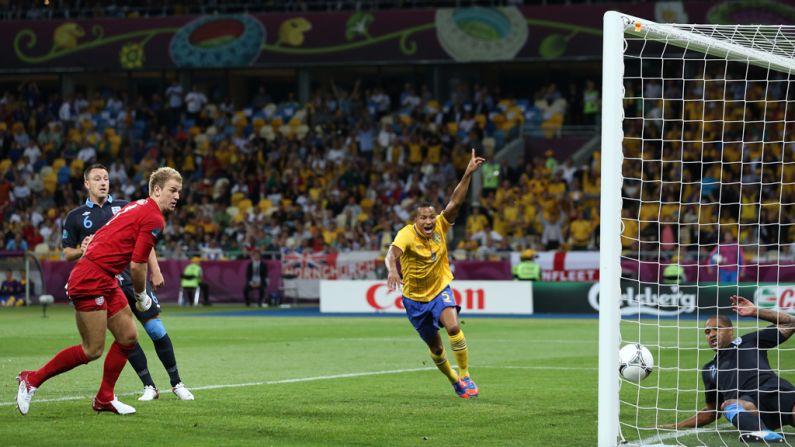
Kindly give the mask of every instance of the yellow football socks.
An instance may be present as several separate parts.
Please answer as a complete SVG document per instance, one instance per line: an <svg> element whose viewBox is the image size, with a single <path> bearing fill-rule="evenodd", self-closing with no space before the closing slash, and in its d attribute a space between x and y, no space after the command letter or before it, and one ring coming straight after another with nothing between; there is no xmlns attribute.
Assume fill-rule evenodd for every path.
<svg viewBox="0 0 795 447"><path fill-rule="evenodd" d="M440 371L449 379L451 383L456 383L459 379L458 375L453 369L450 363L446 357L444 349L441 354L437 356L431 352L430 354L435 364Z"/></svg>
<svg viewBox="0 0 795 447"><path fill-rule="evenodd" d="M451 346L457 361L458 368L458 372L461 377L465 377L469 376L468 363L468 351L466 342L463 331L459 331L456 335L450 336Z"/></svg>

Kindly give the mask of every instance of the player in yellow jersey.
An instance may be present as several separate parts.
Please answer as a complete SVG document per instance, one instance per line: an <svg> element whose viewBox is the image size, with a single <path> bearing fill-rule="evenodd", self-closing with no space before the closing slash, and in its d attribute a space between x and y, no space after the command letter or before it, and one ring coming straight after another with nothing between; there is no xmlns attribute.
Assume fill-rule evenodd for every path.
<svg viewBox="0 0 795 447"><path fill-rule="evenodd" d="M457 217L460 208L466 198L472 175L486 160L477 156L473 148L472 155L463 177L454 190L450 202L439 215L433 205L427 202L418 203L415 208L415 219L413 224L407 225L398 232L385 258L388 275L388 287L390 291L403 286L403 303L409 319L430 350L431 357L438 368L451 382L457 395L463 398L476 397L480 391L470 377L468 366L468 351L464 334L459 325L458 314L460 307L456 305L450 285L453 276L449 266L446 239L446 233ZM447 330L458 367L458 374L454 371L446 357L443 343L438 331L441 325ZM399 258L402 271L402 280L396 265Z"/></svg>

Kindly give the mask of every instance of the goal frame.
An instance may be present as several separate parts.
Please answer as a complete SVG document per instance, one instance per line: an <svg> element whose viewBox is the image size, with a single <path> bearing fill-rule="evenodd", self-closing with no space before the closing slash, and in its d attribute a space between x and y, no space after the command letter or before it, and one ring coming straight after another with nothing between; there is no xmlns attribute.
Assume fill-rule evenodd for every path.
<svg viewBox="0 0 795 447"><path fill-rule="evenodd" d="M687 50L700 52L711 56L749 64L790 74L795 72L795 59L754 47L748 47L670 25L662 24L614 11L608 11L603 18L603 30L602 139L600 225L600 292L599 317L598 408L598 446L603 447L617 446L621 441L619 418L619 392L618 353L620 345L621 259L621 235L623 140L624 59L625 35L643 37ZM747 29L755 25L734 25L736 30Z"/></svg>

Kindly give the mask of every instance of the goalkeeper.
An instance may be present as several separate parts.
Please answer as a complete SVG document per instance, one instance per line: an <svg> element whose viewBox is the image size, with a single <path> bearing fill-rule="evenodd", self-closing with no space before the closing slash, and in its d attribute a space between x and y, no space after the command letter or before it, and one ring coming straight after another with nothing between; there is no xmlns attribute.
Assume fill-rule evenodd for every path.
<svg viewBox="0 0 795 447"><path fill-rule="evenodd" d="M701 427L719 419L720 413L741 432L740 439L745 442L784 443L784 437L773 431L787 424L795 426L795 387L789 382L781 378L772 370L767 357L767 350L789 339L795 330L795 317L781 312L759 308L746 298L734 295L730 298L733 310L740 316L753 317L773 323L766 328L735 338L731 319L723 315L708 318L704 331L709 346L716 351L715 358L703 367L702 376L705 386L705 407L694 416L674 424L659 425L663 428L680 428Z"/></svg>

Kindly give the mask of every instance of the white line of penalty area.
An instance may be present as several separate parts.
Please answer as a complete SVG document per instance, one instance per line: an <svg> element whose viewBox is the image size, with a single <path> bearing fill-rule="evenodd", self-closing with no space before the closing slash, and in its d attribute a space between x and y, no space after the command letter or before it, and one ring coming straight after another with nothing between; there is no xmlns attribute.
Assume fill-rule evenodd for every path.
<svg viewBox="0 0 795 447"><path fill-rule="evenodd" d="M414 368L390 370L363 372L338 374L267 381L254 382L231 384L222 384L199 386L188 388L192 391L230 388L251 387L269 385L274 385L350 378L368 376L372 376L436 370L436 367L423 367L421 368ZM594 371L598 368L591 368L528 366L494 366L482 365L477 367L482 368L521 369L556 370L571 370ZM93 396L84 395L82 396L66 396L54 398L34 399L33 404L91 399ZM117 396L132 396L140 394L140 390L135 392L130 392L118 393ZM9 402L0 402L0 407L16 405L16 401Z"/></svg>

